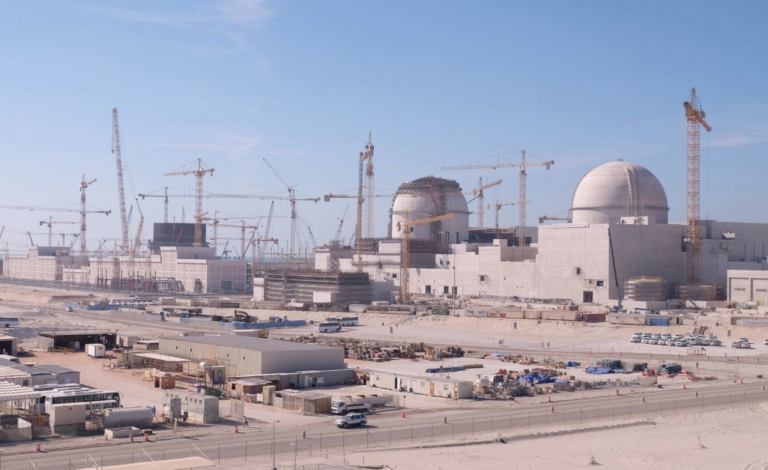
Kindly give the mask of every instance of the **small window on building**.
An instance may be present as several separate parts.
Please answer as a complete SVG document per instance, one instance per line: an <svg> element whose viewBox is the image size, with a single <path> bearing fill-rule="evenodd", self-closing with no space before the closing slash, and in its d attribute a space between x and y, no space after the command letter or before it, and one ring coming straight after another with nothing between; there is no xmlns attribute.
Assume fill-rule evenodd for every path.
<svg viewBox="0 0 768 470"><path fill-rule="evenodd" d="M487 276L485 275L481 275L479 276L480 282L486 282L487 280Z"/></svg>
<svg viewBox="0 0 768 470"><path fill-rule="evenodd" d="M448 385L446 384L444 384L444 390L448 390Z"/></svg>
<svg viewBox="0 0 768 470"><path fill-rule="evenodd" d="M604 281L602 280L598 280L597 282L596 280L596 284L599 288L600 287L604 286Z"/></svg>
<svg viewBox="0 0 768 470"><path fill-rule="evenodd" d="M756 289L756 292L763 293L764 293L768 292L768 290L766 289Z"/></svg>
<svg viewBox="0 0 768 470"><path fill-rule="evenodd" d="M734 288L735 291L740 292L744 292L747 290L744 288Z"/></svg>
<svg viewBox="0 0 768 470"><path fill-rule="evenodd" d="M449 294L449 286L444 286L444 288L443 293L445 294Z"/></svg>
<svg viewBox="0 0 768 470"><path fill-rule="evenodd" d="M453 289L453 294L454 296L457 295L457 286L454 286Z"/></svg>
<svg viewBox="0 0 768 470"><path fill-rule="evenodd" d="M392 276L393 279L397 279L398 275L395 273L393 273Z"/></svg>
<svg viewBox="0 0 768 470"><path fill-rule="evenodd" d="M425 285L425 293L427 294L431 294L431 285L427 285L426 287Z"/></svg>
<svg viewBox="0 0 768 470"><path fill-rule="evenodd" d="M581 270L580 267L576 267L575 269L575 273L576 275L580 275L581 274Z"/></svg>

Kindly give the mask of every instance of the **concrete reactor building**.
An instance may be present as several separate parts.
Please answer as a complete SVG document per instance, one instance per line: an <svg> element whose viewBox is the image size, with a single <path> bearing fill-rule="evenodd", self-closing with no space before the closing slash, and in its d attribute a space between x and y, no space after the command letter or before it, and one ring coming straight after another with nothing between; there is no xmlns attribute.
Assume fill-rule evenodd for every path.
<svg viewBox="0 0 768 470"><path fill-rule="evenodd" d="M570 300L579 303L616 304L623 300L658 301L687 296L713 301L727 282L728 270L767 269L768 224L701 220L701 284L712 287L686 294L686 262L685 223L668 223L669 205L664 188L652 172L635 163L616 161L599 166L583 176L576 186L571 205L571 222L525 228L530 240L524 247L511 246L507 239L498 238L489 243L470 243L467 203L457 182L433 177L423 178L401 185L393 204L389 238L367 242L359 255L353 247L317 249L315 257L316 269L323 270L335 265L340 271L353 271L361 265L374 285L374 297L378 300L396 300L399 293L401 250L398 222L405 219L416 220L456 212L455 218L413 228L410 270L410 291L415 294L511 297ZM646 284L660 283L660 288L646 289Z"/></svg>

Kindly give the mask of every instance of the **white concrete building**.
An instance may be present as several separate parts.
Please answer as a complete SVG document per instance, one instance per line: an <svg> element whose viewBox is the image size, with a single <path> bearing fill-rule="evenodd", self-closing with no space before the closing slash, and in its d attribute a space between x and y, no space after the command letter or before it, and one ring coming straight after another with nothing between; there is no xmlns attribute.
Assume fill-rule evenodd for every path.
<svg viewBox="0 0 768 470"><path fill-rule="evenodd" d="M497 240L492 244L469 244L464 238L446 248L438 243L436 250L411 253L410 292L440 296L455 293L460 296L481 295L529 298L568 299L575 302L618 303L626 280L643 276L661 277L669 287L686 283L685 224L669 224L667 196L658 179L648 170L636 164L619 161L605 164L587 173L577 185L572 202L572 223L539 226L533 233L535 242L524 248L508 246L506 240ZM701 284L727 285L728 270L768 270L768 224L745 223L704 220L702 224ZM376 300L392 300L399 291L400 242L393 230L390 240L379 240L376 250L366 250L362 256L363 269L372 276ZM354 270L357 264L356 253L350 248L344 250L317 250L316 270L338 265L341 270ZM467 233L460 227L452 227L457 234ZM393 207L400 207L399 195ZM413 235L428 236L428 232Z"/></svg>
<svg viewBox="0 0 768 470"><path fill-rule="evenodd" d="M47 281L60 281L83 285L98 286L106 286L114 279L124 279L134 276L143 278L170 279L180 282L186 292L216 293L227 292L245 292L247 262L243 260L219 259L215 257L215 249L207 247L161 247L159 256L154 254L148 257L137 257L132 260L127 256L111 256L82 258L70 256L70 248L50 247L32 247L26 256L10 256L4 267L4 276L8 278Z"/></svg>

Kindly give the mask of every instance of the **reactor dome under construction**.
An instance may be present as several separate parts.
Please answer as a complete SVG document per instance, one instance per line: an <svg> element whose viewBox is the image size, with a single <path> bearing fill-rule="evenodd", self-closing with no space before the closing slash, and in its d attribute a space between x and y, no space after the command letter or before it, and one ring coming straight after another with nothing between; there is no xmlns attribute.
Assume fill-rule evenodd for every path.
<svg viewBox="0 0 768 470"><path fill-rule="evenodd" d="M649 223L664 224L668 222L668 205L665 190L654 174L642 166L629 162L617 161L604 164L588 172L581 180L575 190L571 207L573 223L606 224L615 224L620 222L622 217L648 217Z"/></svg>
<svg viewBox="0 0 768 470"><path fill-rule="evenodd" d="M432 176L428 176L404 183L398 188L392 207L391 238L402 238L402 231L398 229L397 222L418 220L453 213L457 214L453 218L412 227L412 240L435 240L443 244L454 243L460 243L468 239L469 223L469 212L466 200L459 184L455 181Z"/></svg>

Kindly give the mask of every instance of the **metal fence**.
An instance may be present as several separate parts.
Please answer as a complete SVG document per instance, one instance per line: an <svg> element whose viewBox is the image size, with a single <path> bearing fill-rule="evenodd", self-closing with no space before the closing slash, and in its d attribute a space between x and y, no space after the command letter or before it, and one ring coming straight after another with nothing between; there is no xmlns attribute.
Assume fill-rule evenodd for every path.
<svg viewBox="0 0 768 470"><path fill-rule="evenodd" d="M26 470L31 460L38 470L65 470L86 468L88 458L102 466L126 464L144 461L149 457L156 461L198 455L203 455L217 463L240 461L248 463L248 468L259 469L272 468L273 460L278 468L333 468L333 462L346 452L369 448L400 447L491 433L502 435L533 429L540 431L549 428L590 424L609 424L618 420L654 418L676 413L702 409L742 405L768 400L768 393L760 386L745 386L743 391L722 390L684 391L685 395L638 395L515 407L505 410L492 410L481 408L471 412L470 416L446 417L439 414L418 414L402 419L402 424L377 423L382 419L372 415L366 428L332 431L308 429L304 434L288 435L277 426L262 423L244 429L238 434L216 435L195 439L195 444L179 439L154 441L151 445L135 444L129 446L90 448L87 455L81 451L30 456L4 456L0 462L0 470ZM309 460L315 462L305 467L298 464ZM318 461L327 462L324 466L318 467Z"/></svg>

